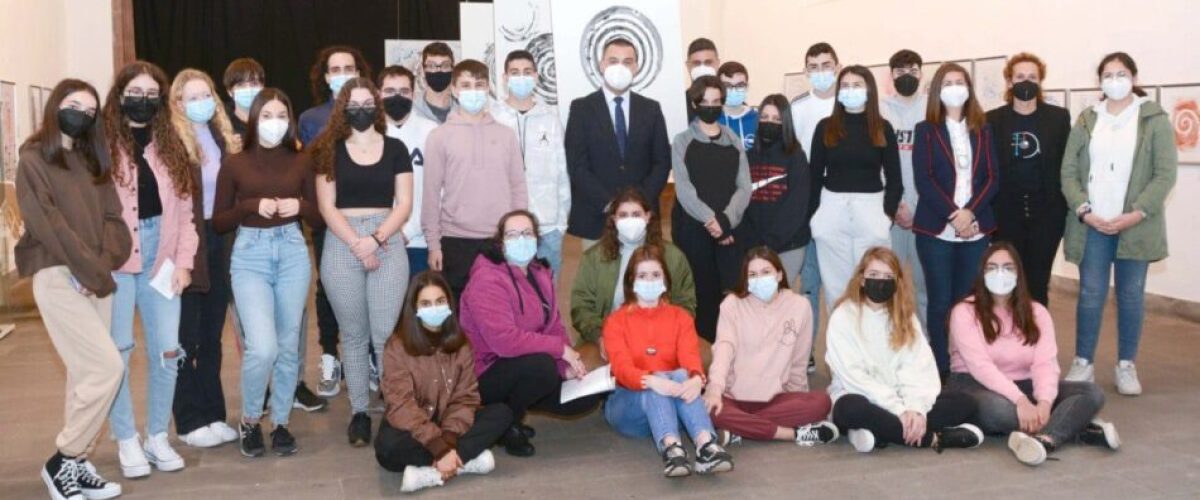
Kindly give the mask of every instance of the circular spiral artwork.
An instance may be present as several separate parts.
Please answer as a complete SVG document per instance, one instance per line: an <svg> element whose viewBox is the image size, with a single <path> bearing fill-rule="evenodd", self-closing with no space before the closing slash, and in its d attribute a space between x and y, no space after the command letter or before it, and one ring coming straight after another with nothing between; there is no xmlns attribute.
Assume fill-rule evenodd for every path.
<svg viewBox="0 0 1200 500"><path fill-rule="evenodd" d="M525 49L533 55L537 72L539 77L535 92L546 104L557 105L557 94L556 67L553 37L552 33L541 33L528 40Z"/></svg>
<svg viewBox="0 0 1200 500"><path fill-rule="evenodd" d="M613 6L596 14L586 25L581 36L580 53L583 69L590 82L597 88L603 84L603 75L599 68L599 64L602 58L604 45L609 41L616 38L628 39L634 46L638 55L639 69L632 82L631 88L639 91L651 85L661 70L663 62L663 44L661 36L657 28L649 18L636 9L623 6Z"/></svg>
<svg viewBox="0 0 1200 500"><path fill-rule="evenodd" d="M1176 145L1181 150L1194 150L1200 142L1200 108L1195 101L1190 99L1176 104L1172 118Z"/></svg>

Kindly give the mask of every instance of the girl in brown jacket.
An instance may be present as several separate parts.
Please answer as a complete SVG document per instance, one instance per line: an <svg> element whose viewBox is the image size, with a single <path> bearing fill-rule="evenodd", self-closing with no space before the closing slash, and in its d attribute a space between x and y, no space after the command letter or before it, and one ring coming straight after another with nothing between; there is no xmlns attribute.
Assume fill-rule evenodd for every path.
<svg viewBox="0 0 1200 500"><path fill-rule="evenodd" d="M429 271L416 275L409 288L401 324L384 349L384 377L380 388L387 405L386 415L375 441L376 457L381 466L390 471L403 472L402 491L409 492L440 485L460 473L486 474L494 469L494 458L489 449L511 424L513 414L505 404L481 405L471 348L452 313L455 307L450 287L441 273Z"/></svg>

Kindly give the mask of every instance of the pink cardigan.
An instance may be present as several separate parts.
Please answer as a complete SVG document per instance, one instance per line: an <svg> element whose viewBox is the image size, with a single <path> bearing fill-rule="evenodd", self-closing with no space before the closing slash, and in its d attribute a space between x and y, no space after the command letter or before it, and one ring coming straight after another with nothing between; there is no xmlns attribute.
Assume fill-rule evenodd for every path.
<svg viewBox="0 0 1200 500"><path fill-rule="evenodd" d="M1039 303L1033 303L1034 319L1040 330L1039 341L1033 345L1024 345L1024 337L1013 330L1011 312L996 309L1000 324L1000 333L992 344L987 343L975 313L973 304L961 301L950 313L950 343L951 371L955 373L968 373L987 389L1002 395L1014 403L1025 396L1013 381L1032 379L1035 400L1053 402L1057 395L1060 371L1057 359L1057 349L1053 321L1048 311Z"/></svg>
<svg viewBox="0 0 1200 500"><path fill-rule="evenodd" d="M162 211L157 259L151 273L155 275L167 257L171 258L177 269L192 269L199 242L199 236L193 220L193 200L180 198L177 194L166 165L158 156L156 144L152 142L145 147L144 156L156 178L162 205ZM129 259L116 271L124 273L140 273L145 271L140 246L140 238L136 231L139 226L138 209L138 169L136 163L122 150L121 161L117 167L123 169L126 175L123 182L116 182L116 189L122 205L122 216L131 233L132 247Z"/></svg>

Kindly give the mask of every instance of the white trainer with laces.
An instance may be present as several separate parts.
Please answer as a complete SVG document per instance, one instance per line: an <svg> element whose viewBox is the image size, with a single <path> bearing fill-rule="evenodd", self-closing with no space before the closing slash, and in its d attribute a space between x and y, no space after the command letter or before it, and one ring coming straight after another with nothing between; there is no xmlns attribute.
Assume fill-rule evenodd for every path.
<svg viewBox="0 0 1200 500"><path fill-rule="evenodd" d="M1080 357L1075 357L1067 375L1064 378L1064 380L1074 382L1094 382L1094 365L1090 362Z"/></svg>
<svg viewBox="0 0 1200 500"><path fill-rule="evenodd" d="M1047 449L1038 439L1023 432L1017 431L1010 433L1007 445L1014 455L1021 463L1031 466L1036 466L1044 463L1047 458Z"/></svg>
<svg viewBox="0 0 1200 500"><path fill-rule="evenodd" d="M219 437L222 443L227 443L239 440L240 436L239 432L223 421L219 421L211 424L208 427L213 433Z"/></svg>
<svg viewBox="0 0 1200 500"><path fill-rule="evenodd" d="M1132 361L1120 360L1115 370L1115 380L1118 393L1128 396L1136 396L1142 394L1142 387L1139 381L1135 365Z"/></svg>
<svg viewBox="0 0 1200 500"><path fill-rule="evenodd" d="M485 475L491 472L495 469L495 461L494 456L490 450L484 450L481 454L464 464L462 468L458 469L458 473Z"/></svg>
<svg viewBox="0 0 1200 500"><path fill-rule="evenodd" d="M320 366L321 368L321 378L318 384L317 391L317 395L327 398L335 396L340 392L340 384L342 377L342 369L340 361L334 355L322 354Z"/></svg>
<svg viewBox="0 0 1200 500"><path fill-rule="evenodd" d="M206 426L192 431L180 437L184 443L189 446L199 448L209 448L217 446L223 443L221 436L217 435L210 427Z"/></svg>
<svg viewBox="0 0 1200 500"><path fill-rule="evenodd" d="M84 458L78 458L77 463L78 483L82 494L88 500L106 500L122 495L122 490L120 484L106 480L98 474L94 465L89 461Z"/></svg>
<svg viewBox="0 0 1200 500"><path fill-rule="evenodd" d="M402 481L401 491L406 493L415 492L423 489L440 486L444 484L441 478L441 473L435 468L431 466L425 466L421 467L413 466L408 466L404 469Z"/></svg>
<svg viewBox="0 0 1200 500"><path fill-rule="evenodd" d="M125 440L118 440L118 456L122 473L125 478L133 479L148 476L151 471L150 466L145 453L141 445L139 435L133 437Z"/></svg>
<svg viewBox="0 0 1200 500"><path fill-rule="evenodd" d="M178 471L185 467L185 460L171 447L166 433L160 433L148 437L145 443L145 456L147 461L155 466L159 471L168 472Z"/></svg>

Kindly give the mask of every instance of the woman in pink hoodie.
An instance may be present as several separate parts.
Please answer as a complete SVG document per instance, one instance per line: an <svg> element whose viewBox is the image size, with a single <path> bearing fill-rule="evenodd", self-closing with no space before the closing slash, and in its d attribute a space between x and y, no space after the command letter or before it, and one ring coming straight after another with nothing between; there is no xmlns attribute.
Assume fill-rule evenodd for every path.
<svg viewBox="0 0 1200 500"><path fill-rule="evenodd" d="M1104 394L1095 383L1060 381L1054 325L1048 309L1031 299L1020 259L1014 247L1005 241L987 248L972 294L953 308L949 321L951 372L947 387L971 395L978 405L975 422L987 434L1009 433L1008 446L1021 463L1033 466L1044 462L1048 454L1061 445L1072 441L1118 449L1120 442L1114 425L1095 418L1104 403Z"/></svg>
<svg viewBox="0 0 1200 500"><path fill-rule="evenodd" d="M525 210L517 210L503 215L492 239L487 242L471 269L468 283L462 297L460 319L472 346L482 404L506 403L513 412L513 422L500 441L511 456L531 457L536 451L529 441L535 430L521 423L528 409L563 416L575 416L591 411L599 401L598 395L560 403L561 380L582 377L586 371L579 355L572 347L561 317L551 268L543 259L535 259L540 235L536 216Z"/></svg>

